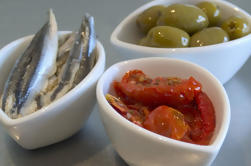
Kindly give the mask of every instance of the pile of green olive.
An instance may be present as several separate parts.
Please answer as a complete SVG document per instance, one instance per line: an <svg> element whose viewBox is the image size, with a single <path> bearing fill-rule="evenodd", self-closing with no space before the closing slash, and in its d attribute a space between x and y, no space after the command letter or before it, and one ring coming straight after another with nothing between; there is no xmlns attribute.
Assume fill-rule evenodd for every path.
<svg viewBox="0 0 251 166"><path fill-rule="evenodd" d="M210 45L225 42L239 38L249 34L250 28L247 21L243 18L237 16L233 16L222 22L221 19L221 13L218 7L214 3L205 1L199 3L195 5L179 4L172 4L168 6L159 5L151 7L139 14L136 20L137 25L140 31L146 36L140 40L139 44L145 46L153 47L170 48L192 47L196 47Z"/></svg>

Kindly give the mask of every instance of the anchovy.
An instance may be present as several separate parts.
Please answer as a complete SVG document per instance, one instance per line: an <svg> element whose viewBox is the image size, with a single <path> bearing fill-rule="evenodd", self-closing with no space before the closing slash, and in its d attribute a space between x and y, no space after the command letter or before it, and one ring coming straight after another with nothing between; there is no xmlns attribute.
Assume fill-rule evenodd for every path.
<svg viewBox="0 0 251 166"><path fill-rule="evenodd" d="M54 74L56 69L55 65L57 53L58 44L57 27L56 19L54 13L50 8L49 13L49 19L40 30L36 33L31 42L23 54L19 57L11 71L8 77L8 79L5 85L2 97L2 108L10 118L17 118L34 112L36 105L35 99L37 95L46 84L46 82L50 76Z"/></svg>
<svg viewBox="0 0 251 166"><path fill-rule="evenodd" d="M74 44L71 50L63 70L62 78L61 78L58 86L53 91L50 97L51 102L52 101L62 96L82 80L90 71L94 65L95 63L95 59L96 59L92 54L96 44L96 37L94 27L94 18L88 14L86 14L83 20L79 30L75 38Z"/></svg>
<svg viewBox="0 0 251 166"><path fill-rule="evenodd" d="M41 109L42 107L46 106L51 103L50 98L51 94L53 91L58 85L59 81L62 76L63 70L67 60L69 53L73 46L76 33L74 32L70 34L65 36L64 38L59 40L58 53L57 52L56 67L56 71L50 78L49 76L47 84L45 87L36 98L37 106L38 106L37 109Z"/></svg>
<svg viewBox="0 0 251 166"><path fill-rule="evenodd" d="M56 59L57 66L57 70L58 68L60 69L66 61L69 55L69 53L72 47L73 47L75 36L76 35L74 31L73 33L72 33L68 35L67 34L67 38L64 42L63 41L61 45L59 45L58 49L57 60Z"/></svg>
<svg viewBox="0 0 251 166"><path fill-rule="evenodd" d="M83 35L85 35L83 45L83 56L80 65L79 69L76 74L75 77L73 84L73 86L76 86L79 82L83 80L83 79L90 71L94 66L97 58L93 53L94 50L96 46L96 36L94 24L94 18L87 13L84 20L86 27L85 25L85 30Z"/></svg>

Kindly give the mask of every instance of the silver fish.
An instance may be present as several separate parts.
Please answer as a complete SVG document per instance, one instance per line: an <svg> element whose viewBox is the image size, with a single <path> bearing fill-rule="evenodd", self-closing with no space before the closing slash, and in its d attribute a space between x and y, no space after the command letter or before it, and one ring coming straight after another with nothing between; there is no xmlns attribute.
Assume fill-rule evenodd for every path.
<svg viewBox="0 0 251 166"><path fill-rule="evenodd" d="M71 50L63 70L62 78L60 80L59 85L55 88L50 97L51 102L52 101L62 96L81 81L90 71L94 65L95 63L95 59L96 59L92 54L96 44L96 37L94 27L94 18L88 14L86 14L83 20L80 28L77 34L76 35L74 44Z"/></svg>
<svg viewBox="0 0 251 166"><path fill-rule="evenodd" d="M37 106L38 106L37 109L41 109L41 108L50 104L51 103L50 98L51 95L54 89L58 86L59 82L62 77L64 67L69 56L69 53L73 46L76 33L74 32L73 32L70 34L65 36L61 39L59 41L58 51L57 55L56 64L56 71L53 75L48 78L47 84L44 89L43 88L36 98Z"/></svg>
<svg viewBox="0 0 251 166"><path fill-rule="evenodd" d="M75 36L76 35L74 31L73 33L72 33L68 35L67 36L65 41L61 43L63 44L59 45L58 50L57 58L56 62L57 60L56 64L57 62L57 68L59 68L64 64L65 64L66 61L69 55L69 53L72 47L73 47Z"/></svg>
<svg viewBox="0 0 251 166"><path fill-rule="evenodd" d="M56 69L55 65L57 53L58 46L57 25L55 16L52 10L50 8L49 13L49 17L48 21L44 25L36 34L33 38L30 44L24 52L18 59L13 67L11 72L5 85L2 97L2 108L10 118L16 118L32 113L36 105L35 98L40 92L46 84L46 82L50 76L54 74Z"/></svg>
<svg viewBox="0 0 251 166"><path fill-rule="evenodd" d="M85 16L84 21L85 25L85 29L82 34L84 36L83 47L83 56L80 65L79 69L76 74L75 77L73 84L73 86L76 86L79 82L83 80L83 79L90 71L94 66L96 61L96 56L93 54L92 53L96 46L96 36L94 24L94 18L87 13Z"/></svg>

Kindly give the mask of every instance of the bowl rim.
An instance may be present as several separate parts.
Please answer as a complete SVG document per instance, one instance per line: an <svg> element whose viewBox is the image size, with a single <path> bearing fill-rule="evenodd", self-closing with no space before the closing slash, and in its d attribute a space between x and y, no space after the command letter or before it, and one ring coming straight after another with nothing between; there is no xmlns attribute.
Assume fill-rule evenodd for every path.
<svg viewBox="0 0 251 166"><path fill-rule="evenodd" d="M53 102L37 111L17 119L12 119L5 114L5 113L0 107L0 121L3 125L7 126L11 126L20 124L37 118L41 116L46 114L50 114L51 112L55 112L55 108L62 104L63 103L67 102L71 97L79 91L79 89L84 89L88 88L89 84L89 83L93 78L93 76L98 74L96 73L102 68L104 61L105 63L105 51L103 46L101 42L97 40L96 43L96 47L98 55L98 57L95 65L91 71L88 74L77 86L72 89L59 99ZM30 35L22 37L7 44L3 47L0 50L0 54L10 49L14 46L19 46L21 45L28 40L30 40L34 35L35 34L31 35ZM72 31L58 31L58 36L63 36L72 33ZM11 55L9 54L5 56L7 58ZM56 110L57 112L61 110Z"/></svg>
<svg viewBox="0 0 251 166"><path fill-rule="evenodd" d="M126 49L134 51L142 52L146 52L152 54L164 54L169 52L167 51L181 53L185 53L188 51L193 52L197 52L204 51L204 49L218 49L224 47L232 47L240 44L241 43L246 42L251 40L251 33L245 36L238 39L232 40L227 42L211 45L199 47L174 48L159 48L143 46L132 43L126 42L121 40L120 41L118 37L124 25L128 24L129 21L134 17L146 9L152 6L157 5L169 3L174 0L157 0L146 3L136 9L123 19L117 26L112 33L110 37L110 42L114 45ZM238 11L244 15L251 23L251 15L247 12L233 3L223 0L207 0L221 5L231 9L234 10Z"/></svg>
<svg viewBox="0 0 251 166"><path fill-rule="evenodd" d="M219 150L226 136L229 127L231 114L230 109L230 103L225 89L218 79L206 69L196 64L187 61L176 59L167 58L159 57L148 57L144 58L141 58L119 62L109 67L103 74L99 80L97 85L96 92L97 100L100 107L99 112L105 112L109 116L115 121L132 132L141 134L145 137L154 141L159 141L165 145L172 144L184 148L188 149L192 149L207 152L211 152ZM107 101L103 92L104 84L107 77L111 77L109 74L114 68L120 68L120 66L126 66L132 63L136 63L138 62L143 63L146 61L155 61L168 61L173 63L176 62L184 64L189 64L191 67L196 68L202 72L207 74L215 83L215 84L221 91L222 96L224 101L224 109L223 113L222 124L220 127L217 135L212 143L208 145L199 145L180 141L160 135L147 130L129 121L125 118L120 115ZM116 77L116 74L112 76L112 77Z"/></svg>

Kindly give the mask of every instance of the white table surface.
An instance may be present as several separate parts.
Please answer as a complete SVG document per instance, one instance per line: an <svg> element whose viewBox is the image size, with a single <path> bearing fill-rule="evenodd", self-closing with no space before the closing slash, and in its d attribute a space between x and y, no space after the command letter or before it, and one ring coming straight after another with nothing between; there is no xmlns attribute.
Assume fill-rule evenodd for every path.
<svg viewBox="0 0 251 166"><path fill-rule="evenodd" d="M120 60L113 49L109 41L110 35L113 30L120 21L131 12L141 5L148 1L146 0L39 0L0 0L0 47L18 38L36 32L46 20L46 13L49 8L53 8L56 15L59 26L59 30L75 30L79 27L82 15L86 12L88 12L95 17L97 34L99 39L104 45L107 57L107 67ZM18 166L43 165L80 166L128 166L118 155L112 147L101 122L96 106L88 121L76 135L62 142L43 148L37 150L29 151L22 148L14 142L0 126L0 166ZM216 159L212 166L251 166L251 73L251 58L243 67L229 82L224 85L229 96L232 116L229 131L225 141ZM229 0L232 2L251 13L251 0Z"/></svg>

